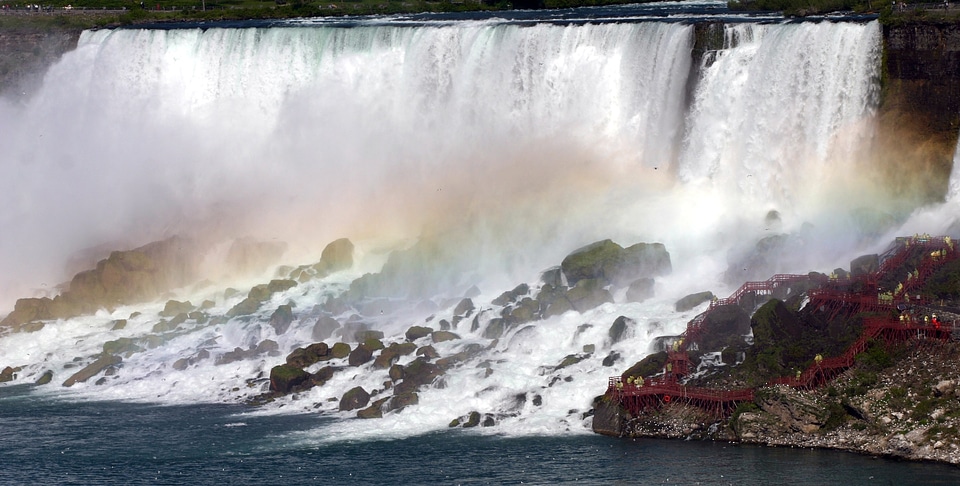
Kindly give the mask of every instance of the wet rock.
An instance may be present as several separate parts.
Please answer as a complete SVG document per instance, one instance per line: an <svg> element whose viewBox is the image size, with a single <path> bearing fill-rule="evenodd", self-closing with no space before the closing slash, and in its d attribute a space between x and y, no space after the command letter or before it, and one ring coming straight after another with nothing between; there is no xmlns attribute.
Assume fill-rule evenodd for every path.
<svg viewBox="0 0 960 486"><path fill-rule="evenodd" d="M416 391L421 386L432 383L437 377L443 374L443 370L437 365L429 362L423 357L419 357L404 367L403 372L403 381L395 387L395 394L403 394Z"/></svg>
<svg viewBox="0 0 960 486"><path fill-rule="evenodd" d="M655 280L652 278L641 278L630 283L626 293L626 298L628 302L643 302L655 296Z"/></svg>
<svg viewBox="0 0 960 486"><path fill-rule="evenodd" d="M431 333L431 338L434 343L440 343L442 342L461 339L459 335L448 331L435 331Z"/></svg>
<svg viewBox="0 0 960 486"><path fill-rule="evenodd" d="M35 383L37 385L44 385L49 384L52 380L54 375L52 371L48 370L47 369Z"/></svg>
<svg viewBox="0 0 960 486"><path fill-rule="evenodd" d="M286 364L303 369L324 359L329 359L330 350L326 343L313 343L305 348L295 348L286 358Z"/></svg>
<svg viewBox="0 0 960 486"><path fill-rule="evenodd" d="M348 360L349 366L359 366L373 360L373 350L364 344L362 344L350 352Z"/></svg>
<svg viewBox="0 0 960 486"><path fill-rule="evenodd" d="M416 345L412 343L393 343L388 347L384 348L374 361L373 367L376 369L389 369L402 356L412 354L416 349Z"/></svg>
<svg viewBox="0 0 960 486"><path fill-rule="evenodd" d="M326 315L321 315L312 328L311 336L314 341L322 341L331 337L336 330L340 328L340 323L335 319Z"/></svg>
<svg viewBox="0 0 960 486"><path fill-rule="evenodd" d="M340 401L339 406L339 411L349 411L359 409L366 407L370 399L370 394L360 386L358 386L351 389L344 394Z"/></svg>
<svg viewBox="0 0 960 486"><path fill-rule="evenodd" d="M382 418L383 414L383 406L391 397L385 397L374 402L368 407L358 411L357 413L357 417L363 419L369 419Z"/></svg>
<svg viewBox="0 0 960 486"><path fill-rule="evenodd" d="M876 254L870 254L861 256L851 261L850 268L850 273L851 277L855 278L863 275L867 275L877 271L880 265L879 256Z"/></svg>
<svg viewBox="0 0 960 486"><path fill-rule="evenodd" d="M579 354L575 355L567 355L556 368L557 370L565 368L573 365L582 361L588 357L587 355L582 355Z"/></svg>
<svg viewBox="0 0 960 486"><path fill-rule="evenodd" d="M77 383L81 383L98 374L103 371L108 367L117 365L122 362L122 357L104 354L95 361L74 374L65 381L62 386L66 387L70 387Z"/></svg>
<svg viewBox="0 0 960 486"><path fill-rule="evenodd" d="M505 306L515 302L521 297L527 295L530 291L528 284L521 284L511 290L503 293L492 301L492 305Z"/></svg>
<svg viewBox="0 0 960 486"><path fill-rule="evenodd" d="M621 357L620 353L616 352L612 352L602 360L602 366L606 367L610 367L615 365L619 360L620 362Z"/></svg>
<svg viewBox="0 0 960 486"><path fill-rule="evenodd" d="M330 356L334 359L340 359L345 358L351 353L351 349L350 345L342 342L336 342L330 349Z"/></svg>
<svg viewBox="0 0 960 486"><path fill-rule="evenodd" d="M463 298L458 304L455 308L453 313L457 316L469 317L475 309L474 303L468 298Z"/></svg>
<svg viewBox="0 0 960 486"><path fill-rule="evenodd" d="M416 350L416 356L422 356L427 360L439 358L440 356L433 346L430 345L421 347Z"/></svg>
<svg viewBox="0 0 960 486"><path fill-rule="evenodd" d="M605 284L623 285L640 277L651 277L668 274L672 270L669 254L663 245L658 243L647 244L641 243L624 248L610 240L603 240L579 249L564 258L561 264L562 272L569 286L574 286L582 280L599 279Z"/></svg>
<svg viewBox="0 0 960 486"><path fill-rule="evenodd" d="M624 316L619 316L613 323L608 331L608 335L613 345L621 341L629 328L636 324L634 321Z"/></svg>
<svg viewBox="0 0 960 486"><path fill-rule="evenodd" d="M293 320L292 306L288 304L280 305L272 315L269 323L275 330L277 335L284 334L289 328Z"/></svg>
<svg viewBox="0 0 960 486"><path fill-rule="evenodd" d="M419 403L419 398L417 392L405 392L407 393L395 394L386 404L384 412L400 411L409 406L415 405Z"/></svg>
<svg viewBox="0 0 960 486"><path fill-rule="evenodd" d="M382 331L374 330L363 330L361 331L357 331L354 335L357 341L361 343L364 343L368 341L374 340L378 341L384 339L384 334Z"/></svg>
<svg viewBox="0 0 960 486"><path fill-rule="evenodd" d="M300 385L306 382L310 379L310 374L295 366L285 364L272 367L270 375L270 390L278 393L285 394L292 392Z"/></svg>
<svg viewBox="0 0 960 486"><path fill-rule="evenodd" d="M433 332L433 329L428 327L422 326L412 326L406 331L405 336L408 341L415 341L429 335Z"/></svg>
<svg viewBox="0 0 960 486"><path fill-rule="evenodd" d="M691 310L705 302L709 301L715 297L713 293L709 291L704 291L685 296L675 303L675 310L678 312L685 312Z"/></svg>
<svg viewBox="0 0 960 486"><path fill-rule="evenodd" d="M6 366L0 373L0 383L8 382L17 378L16 374L23 368L19 367L13 368L15 367Z"/></svg>
<svg viewBox="0 0 960 486"><path fill-rule="evenodd" d="M131 338L119 338L119 339L106 342L103 345L102 351L106 354L117 355L122 355L129 356L144 349L137 345L135 340Z"/></svg>
<svg viewBox="0 0 960 486"><path fill-rule="evenodd" d="M196 308L188 301L182 301L170 300L167 301L163 310L158 314L162 317L172 317L181 314L188 314Z"/></svg>
<svg viewBox="0 0 960 486"><path fill-rule="evenodd" d="M125 319L118 319L113 321L113 325L111 329L111 331L115 331L124 329L125 328L127 324L127 320Z"/></svg>

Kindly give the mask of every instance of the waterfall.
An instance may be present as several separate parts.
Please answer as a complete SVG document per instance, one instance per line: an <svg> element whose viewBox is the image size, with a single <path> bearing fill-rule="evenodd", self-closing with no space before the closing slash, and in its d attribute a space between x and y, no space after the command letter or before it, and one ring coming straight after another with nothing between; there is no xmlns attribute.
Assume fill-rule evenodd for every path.
<svg viewBox="0 0 960 486"><path fill-rule="evenodd" d="M695 27L680 22L613 22L521 25L496 21L432 24L183 29L121 29L84 32L77 48L49 70L37 94L23 105L0 101L1 164L0 227L8 236L0 240L0 290L5 304L69 277L58 270L73 252L106 243L109 249L128 248L174 233L206 234L225 239L249 236L291 243L287 264L306 263L334 238L349 237L358 245L360 263L352 270L278 294L269 304L293 303L297 319L289 332L277 336L266 315L200 324L125 358L122 370L102 386L79 385L69 392L89 397L175 402L241 399L260 392L245 382L284 360L282 356L247 360L221 367L211 358L174 371L168 364L207 353L218 355L271 338L284 352L309 342L313 306L384 263L386 253L425 235L447 238L453 277L445 274L424 316L421 304L401 318L364 316L393 340L412 324L453 320L450 307L473 285L478 308L522 282L537 286L540 273L580 246L610 237L623 245L661 241L671 253L674 273L656 280L656 297L641 304L617 300L583 313L570 312L489 342L466 320L453 329L483 351L473 364L447 371L443 387L426 388L411 411L386 417L381 427L345 420L330 438L412 434L445 428L450 419L475 410L496 412L518 433L585 431L585 413L614 370L601 362L619 354L618 368L640 359L657 336L680 333L691 315L675 312L673 302L691 292L710 289L722 294L728 254L770 234L772 209L786 232L804 231L805 245L783 271L829 270L847 261L862 237L849 219L860 207L883 207L884 195L855 176L869 147L877 101L880 37L879 23L736 24L724 27L726 44L694 66ZM23 365L22 380L32 380L47 370L64 373L76 359L99 354L105 341L152 335L162 303L122 307L0 338L0 365ZM366 368L345 372L287 408L336 413L330 400L355 386L381 388L386 371ZM213 286L174 290L176 298L214 302L207 312L223 314L243 298L223 291L229 283L212 274ZM622 342L611 343L607 331L619 315L635 322ZM453 353L457 342L437 344L441 352ZM115 319L129 319L125 329L111 331ZM570 355L583 359L558 370ZM436 278L433 267L418 278Z"/></svg>

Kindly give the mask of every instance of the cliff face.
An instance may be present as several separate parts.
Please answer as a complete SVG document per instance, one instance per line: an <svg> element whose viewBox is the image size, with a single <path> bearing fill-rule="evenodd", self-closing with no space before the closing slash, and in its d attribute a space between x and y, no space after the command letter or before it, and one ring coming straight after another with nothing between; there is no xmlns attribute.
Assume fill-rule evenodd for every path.
<svg viewBox="0 0 960 486"><path fill-rule="evenodd" d="M885 181L905 194L914 195L928 201L938 200L945 194L960 127L960 24L943 24L920 22L911 22L898 25L883 26L884 56L882 98L878 114L878 135L875 159L879 166L888 168ZM911 178L902 178L902 174L917 174Z"/></svg>
<svg viewBox="0 0 960 486"><path fill-rule="evenodd" d="M21 96L29 93L41 82L43 74L48 67L54 63L66 52L75 48L81 32L79 29L59 29L46 31L0 31L0 94L16 96Z"/></svg>

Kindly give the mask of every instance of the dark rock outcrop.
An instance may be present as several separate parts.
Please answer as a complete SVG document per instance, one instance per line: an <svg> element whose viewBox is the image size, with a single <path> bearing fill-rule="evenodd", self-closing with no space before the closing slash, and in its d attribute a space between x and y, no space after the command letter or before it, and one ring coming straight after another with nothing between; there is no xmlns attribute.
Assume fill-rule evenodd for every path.
<svg viewBox="0 0 960 486"><path fill-rule="evenodd" d="M360 386L358 386L349 390L344 394L339 403L339 411L349 411L359 409L366 407L370 399L370 394Z"/></svg>
<svg viewBox="0 0 960 486"><path fill-rule="evenodd" d="M565 257L561 264L561 269L569 286L575 286L580 280L591 279L601 279L607 284L622 286L640 277L652 277L671 273L672 268L669 254L661 243L640 243L624 248L610 240L603 240L579 249Z"/></svg>

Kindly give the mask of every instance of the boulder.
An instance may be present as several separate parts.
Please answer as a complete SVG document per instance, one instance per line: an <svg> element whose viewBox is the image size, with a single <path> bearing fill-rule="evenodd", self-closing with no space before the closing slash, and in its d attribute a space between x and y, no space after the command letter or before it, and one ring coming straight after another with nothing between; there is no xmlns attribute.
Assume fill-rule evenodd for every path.
<svg viewBox="0 0 960 486"><path fill-rule="evenodd" d="M391 367L401 356L408 355L416 351L416 345L412 343L393 343L388 347L384 348L375 360L373 366L376 369L386 369Z"/></svg>
<svg viewBox="0 0 960 486"><path fill-rule="evenodd" d="M655 296L654 288L655 284L655 280L652 278L640 278L630 283L626 293L626 298L628 302L642 302Z"/></svg>
<svg viewBox="0 0 960 486"><path fill-rule="evenodd" d="M419 357L403 368L403 381L395 387L395 394L402 394L416 391L420 386L432 383L437 377L443 374L443 370L438 365L431 363L424 357Z"/></svg>
<svg viewBox="0 0 960 486"><path fill-rule="evenodd" d="M590 356L584 355L577 354L575 355L567 355L555 369L559 370L573 365L582 361Z"/></svg>
<svg viewBox="0 0 960 486"><path fill-rule="evenodd" d="M47 369L35 383L37 385L44 385L49 384L52 380L54 375L52 371L48 370Z"/></svg>
<svg viewBox="0 0 960 486"><path fill-rule="evenodd" d="M330 354L331 358L336 359L340 359L345 358L351 353L351 349L350 345L342 342L336 342L330 349Z"/></svg>
<svg viewBox="0 0 960 486"><path fill-rule="evenodd" d="M15 368L7 366L0 372L0 383L8 382L13 380L17 377L16 373L23 369L19 367Z"/></svg>
<svg viewBox="0 0 960 486"><path fill-rule="evenodd" d="M71 376L61 385L65 387L70 387L77 383L84 382L103 371L110 366L114 366L122 362L122 358L113 355L103 354L96 360Z"/></svg>
<svg viewBox="0 0 960 486"><path fill-rule="evenodd" d="M362 344L350 352L348 360L349 366L359 366L372 360L373 358L373 349Z"/></svg>
<svg viewBox="0 0 960 486"><path fill-rule="evenodd" d="M292 306L288 304L280 305L272 315L269 323L275 330L277 335L284 334L289 328L293 320Z"/></svg>
<svg viewBox="0 0 960 486"><path fill-rule="evenodd" d="M313 343L305 348L295 348L286 358L286 364L303 369L326 358L329 359L330 350L326 343Z"/></svg>
<svg viewBox="0 0 960 486"><path fill-rule="evenodd" d="M612 295L603 286L603 282L598 279L581 279L577 284L566 292L566 298L569 302L574 310L581 313L599 306L605 303L613 303Z"/></svg>
<svg viewBox="0 0 960 486"><path fill-rule="evenodd" d="M418 404L419 401L417 392L408 392L401 394L395 394L386 404L384 412L399 411L406 407Z"/></svg>
<svg viewBox="0 0 960 486"><path fill-rule="evenodd" d="M416 356L422 356L428 360L433 359L439 358L440 356L439 354L432 345L429 345L418 348L416 351Z"/></svg>
<svg viewBox="0 0 960 486"><path fill-rule="evenodd" d="M880 261L879 260L879 255L875 254L870 254L861 256L851 261L850 266L850 275L854 278L873 273L879 270Z"/></svg>
<svg viewBox="0 0 960 486"><path fill-rule="evenodd" d="M384 339L384 332L377 330L363 330L355 332L355 337L358 342L364 343L370 341L378 341Z"/></svg>
<svg viewBox="0 0 960 486"><path fill-rule="evenodd" d="M167 301L163 310L158 314L162 317L172 317L181 314L188 314L196 308L188 301L181 302L174 300Z"/></svg>
<svg viewBox="0 0 960 486"><path fill-rule="evenodd" d="M432 328L421 326L412 326L406 331L405 336L408 341L415 341L429 335L433 332Z"/></svg>
<svg viewBox="0 0 960 486"><path fill-rule="evenodd" d="M608 331L608 335L612 344L620 342L626 333L628 328L636 324L634 321L624 316L619 316L613 323Z"/></svg>
<svg viewBox="0 0 960 486"><path fill-rule="evenodd" d="M331 337L336 330L340 328L340 323L335 319L327 315L321 315L312 328L311 336L313 341L322 341Z"/></svg>
<svg viewBox="0 0 960 486"><path fill-rule="evenodd" d="M685 312L691 310L705 302L709 301L715 297L713 293L709 291L697 292L699 293L690 294L678 300L675 304L675 310L678 312Z"/></svg>
<svg viewBox="0 0 960 486"><path fill-rule="evenodd" d="M459 340L460 336L452 332L448 331L444 331L435 331L431 333L431 338L434 343L439 343L452 340Z"/></svg>
<svg viewBox="0 0 960 486"><path fill-rule="evenodd" d="M475 309L475 307L471 299L467 298L463 298L458 304L455 308L453 313L457 316L469 317Z"/></svg>
<svg viewBox="0 0 960 486"><path fill-rule="evenodd" d="M270 375L270 390L278 393L285 394L292 392L295 388L309 380L311 375L300 368L287 364L272 367Z"/></svg>
<svg viewBox="0 0 960 486"><path fill-rule="evenodd" d="M357 417L363 419L367 419L382 418L383 414L382 410L383 406L391 397L385 397L374 402L368 407L358 411L357 413Z"/></svg>
<svg viewBox="0 0 960 486"><path fill-rule="evenodd" d="M625 248L609 240L603 240L581 248L568 255L561 263L561 270L568 284L572 286L585 279L598 279L604 281L604 285L609 284L620 286L640 277L651 277L668 274L672 271L669 253L661 243L641 243Z"/></svg>
<svg viewBox="0 0 960 486"><path fill-rule="evenodd" d="M511 290L503 293L492 301L492 304L500 306L505 306L516 301L521 297L528 294L531 290L527 284L521 284Z"/></svg>
<svg viewBox="0 0 960 486"><path fill-rule="evenodd" d="M359 409L366 407L370 399L370 394L361 387L357 386L349 390L344 394L339 403L339 411L349 411Z"/></svg>
<svg viewBox="0 0 960 486"><path fill-rule="evenodd" d="M353 264L354 244L348 239L342 238L329 243L322 252L320 261L313 265L313 269L316 273L316 278L322 278L332 273L342 270L350 268Z"/></svg>
<svg viewBox="0 0 960 486"><path fill-rule="evenodd" d="M102 349L103 353L113 355L124 355L128 357L133 354L144 350L138 345L137 345L135 340L131 338L118 338L120 339L105 342Z"/></svg>

